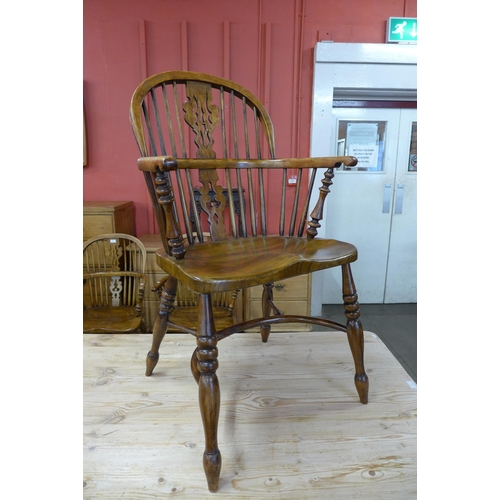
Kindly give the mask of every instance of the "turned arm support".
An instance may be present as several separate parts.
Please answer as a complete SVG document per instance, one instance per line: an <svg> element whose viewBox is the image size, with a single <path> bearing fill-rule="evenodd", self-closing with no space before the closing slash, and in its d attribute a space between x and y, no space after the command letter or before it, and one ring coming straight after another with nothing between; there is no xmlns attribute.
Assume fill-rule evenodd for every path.
<svg viewBox="0 0 500 500"><path fill-rule="evenodd" d="M142 301L144 294L147 281L147 277L146 276L142 276L139 285L139 299Z"/></svg>
<svg viewBox="0 0 500 500"><path fill-rule="evenodd" d="M166 236L171 255L176 259L183 259L185 254L183 242L184 239L177 218L174 203L174 195L169 172L177 169L176 160L168 156L155 156L153 157L143 157L138 159L138 166L141 171L155 173L155 179L154 181L158 204L163 208L164 212L166 228L165 227Z"/></svg>
<svg viewBox="0 0 500 500"><path fill-rule="evenodd" d="M333 166L329 166L325 172L325 176L322 180L322 185L319 189L320 192L318 200L314 209L310 215L311 219L308 223L307 236L308 239L313 239L318 233L317 229L322 225L318 222L323 219L323 214L326 197L330 191L329 187L331 186L334 175L334 169L340 167L343 162L348 166L355 166L358 160L354 157L345 157L350 159L349 163L344 161L335 163ZM338 160L343 157L339 157L335 158L331 158Z"/></svg>
<svg viewBox="0 0 500 500"><path fill-rule="evenodd" d="M142 308L144 296L145 288L147 280L147 276L143 275L140 281L139 286L137 303L135 307L136 311L136 316L138 317L142 316L143 312Z"/></svg>

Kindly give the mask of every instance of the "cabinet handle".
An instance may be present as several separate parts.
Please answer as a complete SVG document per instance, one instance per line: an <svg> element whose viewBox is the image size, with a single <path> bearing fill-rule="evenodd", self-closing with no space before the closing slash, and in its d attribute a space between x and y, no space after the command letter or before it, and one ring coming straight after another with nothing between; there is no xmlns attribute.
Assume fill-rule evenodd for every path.
<svg viewBox="0 0 500 500"><path fill-rule="evenodd" d="M286 286L283 284L276 284L274 285L275 289L280 290L281 290Z"/></svg>

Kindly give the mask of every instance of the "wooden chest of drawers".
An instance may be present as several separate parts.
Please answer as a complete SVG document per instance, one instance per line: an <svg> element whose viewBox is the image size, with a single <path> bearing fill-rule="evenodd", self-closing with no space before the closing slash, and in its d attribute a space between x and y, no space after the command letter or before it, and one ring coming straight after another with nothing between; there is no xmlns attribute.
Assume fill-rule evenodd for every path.
<svg viewBox="0 0 500 500"><path fill-rule="evenodd" d="M123 233L135 236L134 203L130 201L83 201L83 239L84 241L95 236L108 233Z"/></svg>

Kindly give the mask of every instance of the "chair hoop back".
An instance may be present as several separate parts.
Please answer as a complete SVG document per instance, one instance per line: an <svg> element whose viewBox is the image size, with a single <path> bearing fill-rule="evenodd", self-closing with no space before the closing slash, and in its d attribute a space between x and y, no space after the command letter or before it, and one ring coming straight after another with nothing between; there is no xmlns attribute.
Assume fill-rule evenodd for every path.
<svg viewBox="0 0 500 500"><path fill-rule="evenodd" d="M228 80L202 73L171 71L149 77L135 91L131 101L130 118L134 134L142 156L149 159L139 166L144 173L165 251L183 256L181 234L189 245L204 241L203 232L209 232L212 241L272 235L312 237L316 235L319 224L313 215L309 221L309 206L317 168L322 166L326 169L321 194L323 200L329 190L334 168L341 165L342 160L352 163L353 158L341 157L335 162L276 160L273 127L269 116L263 105L251 92ZM291 170L296 173L296 184L287 184ZM314 210L322 217L322 204ZM169 224L169 219L174 219L175 224Z"/></svg>

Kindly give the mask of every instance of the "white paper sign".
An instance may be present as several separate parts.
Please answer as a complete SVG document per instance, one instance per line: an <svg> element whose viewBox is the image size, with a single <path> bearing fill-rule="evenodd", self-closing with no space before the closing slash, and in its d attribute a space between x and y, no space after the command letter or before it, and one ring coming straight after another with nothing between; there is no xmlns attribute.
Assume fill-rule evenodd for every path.
<svg viewBox="0 0 500 500"><path fill-rule="evenodd" d="M346 138L348 154L354 156L358 159L358 168L367 168L376 169L378 165L378 123L347 123L347 131Z"/></svg>
<svg viewBox="0 0 500 500"><path fill-rule="evenodd" d="M349 155L355 156L358 160L357 168L372 168L376 169L378 164L378 145L373 146L367 145L357 144L349 145Z"/></svg>

